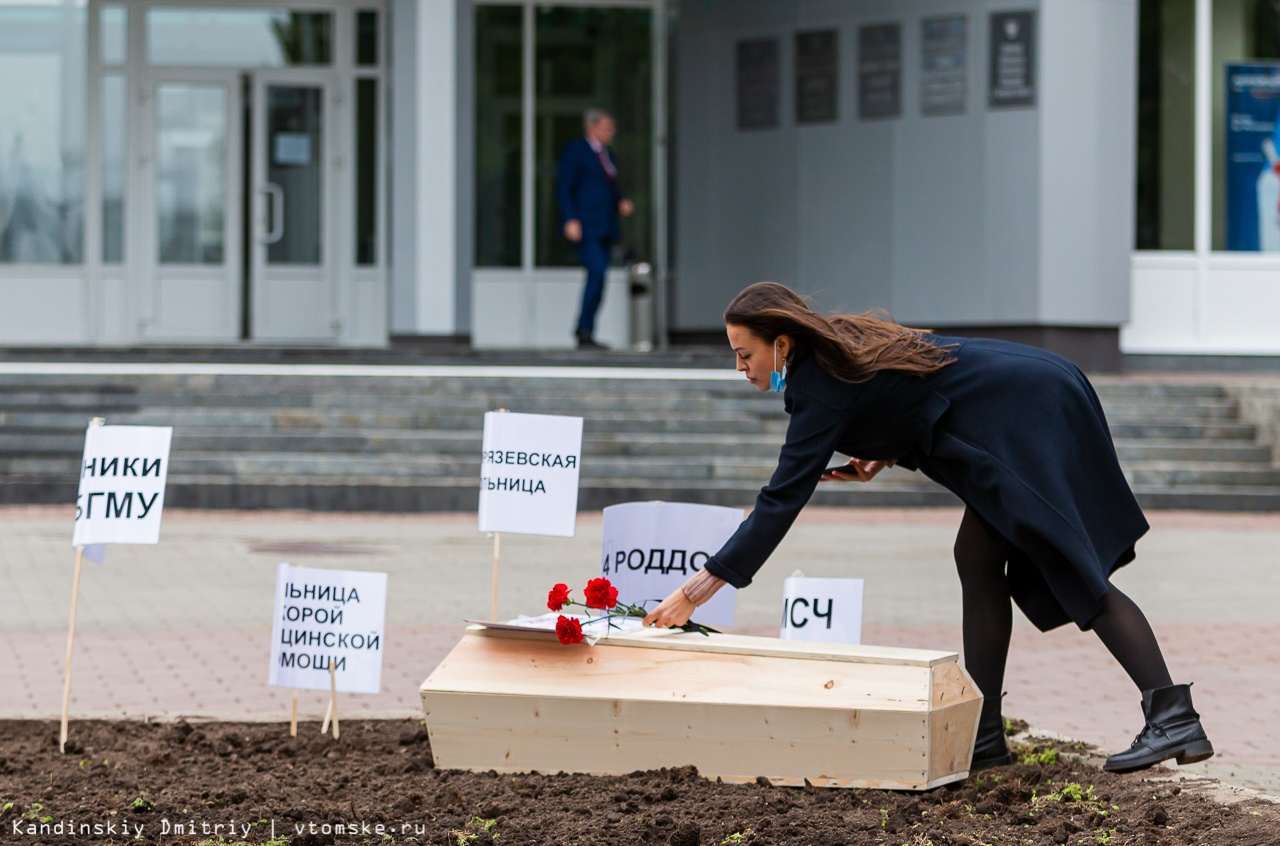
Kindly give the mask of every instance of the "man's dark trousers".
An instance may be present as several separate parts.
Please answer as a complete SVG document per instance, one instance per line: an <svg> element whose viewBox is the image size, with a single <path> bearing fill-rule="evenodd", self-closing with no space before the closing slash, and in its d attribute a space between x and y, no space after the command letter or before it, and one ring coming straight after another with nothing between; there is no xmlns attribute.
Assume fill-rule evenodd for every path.
<svg viewBox="0 0 1280 846"><path fill-rule="evenodd" d="M577 246L577 251L586 270L586 278L577 327L578 336L592 337L594 334L596 315L603 299L611 245L611 240L584 236Z"/></svg>
<svg viewBox="0 0 1280 846"><path fill-rule="evenodd" d="M561 212L561 225L570 220L580 221L581 239L575 246L586 270L586 279L576 331L580 339L590 339L594 331L596 314L603 300L606 273L611 245L620 241L618 206L622 196L616 180L603 165L602 157L613 161L607 150L597 153L584 136L568 143L562 153L558 167L556 186L557 203Z"/></svg>

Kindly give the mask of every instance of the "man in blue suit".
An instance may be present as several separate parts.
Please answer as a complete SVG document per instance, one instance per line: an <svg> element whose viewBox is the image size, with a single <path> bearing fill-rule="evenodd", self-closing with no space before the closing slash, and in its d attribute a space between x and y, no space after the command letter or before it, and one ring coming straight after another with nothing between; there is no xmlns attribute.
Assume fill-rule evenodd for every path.
<svg viewBox="0 0 1280 846"><path fill-rule="evenodd" d="M575 332L579 348L605 348L593 338L596 314L602 302L611 246L620 239L619 216L629 216L635 208L619 189L617 167L609 148L616 132L615 120L603 109L588 109L584 115L585 135L567 144L560 157L557 174L556 195L562 218L564 236L575 245L586 270L586 282Z"/></svg>

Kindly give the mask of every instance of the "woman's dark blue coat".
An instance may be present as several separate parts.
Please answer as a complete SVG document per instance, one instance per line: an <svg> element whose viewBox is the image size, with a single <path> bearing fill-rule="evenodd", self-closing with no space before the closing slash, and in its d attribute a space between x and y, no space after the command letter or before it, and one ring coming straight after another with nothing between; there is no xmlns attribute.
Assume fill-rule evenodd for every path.
<svg viewBox="0 0 1280 846"><path fill-rule="evenodd" d="M745 587L778 545L814 491L834 452L865 459L888 460L921 472L957 495L989 528L1014 548L1007 570L1013 600L1042 631L1070 622L1088 628L1109 588L1108 575L1134 558L1134 543L1150 528L1122 473L1099 400L1084 374L1068 360L1035 348L1000 341L927 336L933 344L952 346L953 363L924 378L882 370L863 383L845 383L827 372L813 356L798 350L789 368L783 403L791 417L776 471L757 499L754 511L705 567L737 588Z"/></svg>

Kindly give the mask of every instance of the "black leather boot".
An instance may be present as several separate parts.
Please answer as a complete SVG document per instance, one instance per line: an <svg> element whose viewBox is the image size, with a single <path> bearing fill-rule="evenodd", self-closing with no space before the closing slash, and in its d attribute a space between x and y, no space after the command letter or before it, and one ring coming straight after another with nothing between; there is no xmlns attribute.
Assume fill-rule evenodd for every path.
<svg viewBox="0 0 1280 846"><path fill-rule="evenodd" d="M1195 763L1209 758L1215 753L1199 721L1199 715L1193 708L1190 693L1190 683L1143 691L1142 709L1147 722L1129 749L1109 757L1104 766L1105 771L1126 772L1149 767L1171 758L1176 758L1178 764Z"/></svg>
<svg viewBox="0 0 1280 846"><path fill-rule="evenodd" d="M1013 760L1013 756L1008 747L1004 730L1004 719L998 711L995 715L985 715L980 719L970 768L971 772L983 769L1011 764Z"/></svg>

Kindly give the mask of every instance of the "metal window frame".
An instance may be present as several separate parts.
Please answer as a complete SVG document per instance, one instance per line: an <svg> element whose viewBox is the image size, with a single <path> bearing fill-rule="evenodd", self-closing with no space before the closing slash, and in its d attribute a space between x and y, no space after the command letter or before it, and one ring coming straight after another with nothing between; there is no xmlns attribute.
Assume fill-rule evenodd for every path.
<svg viewBox="0 0 1280 846"><path fill-rule="evenodd" d="M669 278L668 234L669 216L667 182L667 109L668 8L666 0L472 0L472 6L518 6L522 8L522 53L521 258L519 269L527 302L531 306L537 268L535 260L535 124L536 108L535 75L535 12L538 7L615 8L648 9L651 13L651 48L652 62L651 97L651 171L653 204L655 291L655 331L660 349L667 347L667 309ZM473 276L476 269L473 254L470 258ZM474 215L467 225L475 227Z"/></svg>

